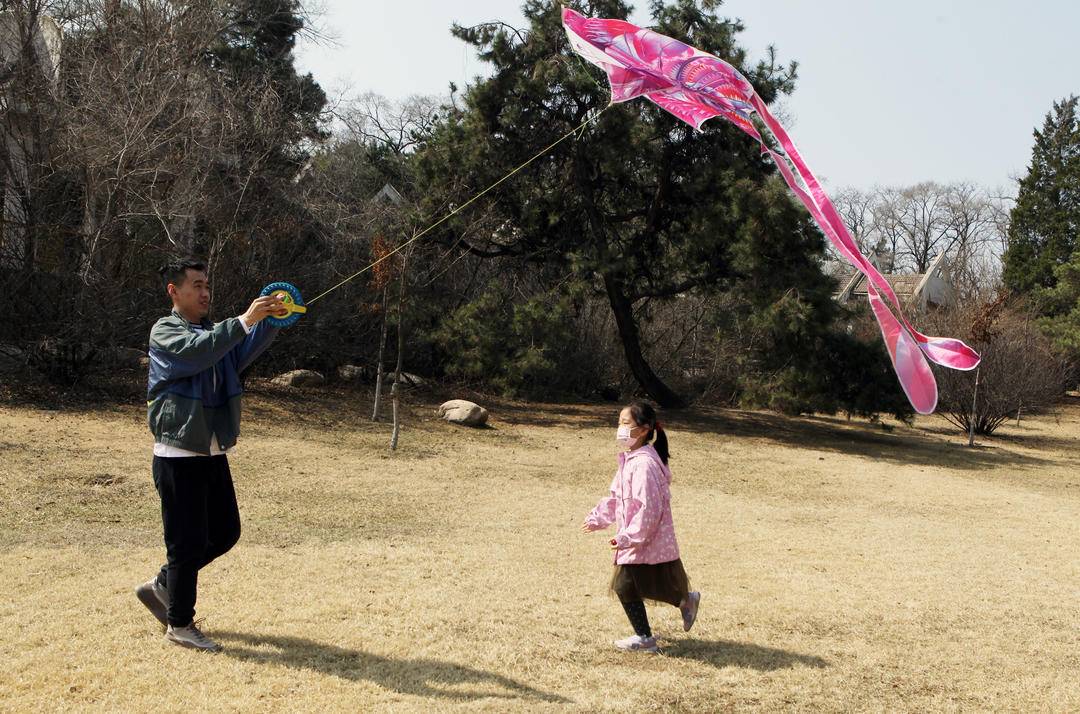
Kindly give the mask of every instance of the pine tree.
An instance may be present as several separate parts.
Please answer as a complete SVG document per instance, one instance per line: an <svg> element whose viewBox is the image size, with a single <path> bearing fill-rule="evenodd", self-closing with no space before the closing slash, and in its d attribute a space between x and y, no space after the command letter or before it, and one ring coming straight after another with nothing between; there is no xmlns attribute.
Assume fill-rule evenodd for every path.
<svg viewBox="0 0 1080 714"><path fill-rule="evenodd" d="M1080 250L1076 250L1070 261L1057 267L1055 271L1055 286L1040 292L1038 301L1046 315L1041 321L1042 326L1057 348L1071 359L1075 373L1080 375Z"/></svg>
<svg viewBox="0 0 1080 714"><path fill-rule="evenodd" d="M497 190L484 206L501 217L503 228L489 237L469 233L466 221L446 223L441 239L485 257L509 256L557 267L592 285L609 300L629 367L644 390L664 406L683 403L644 359L635 311L647 301L668 299L697 289L741 290L783 350L768 357L780 368L810 364L836 317L831 284L820 269L825 241L806 212L797 206L758 147L735 127L716 120L700 134L644 100L611 107L580 138L563 144ZM454 30L456 35L476 47L495 72L467 89L462 106L453 108L418 155L418 179L430 213L460 201L496 180L609 102L606 80L577 59L567 47L558 3L530 0L523 7L530 26L526 34L498 23ZM716 1L680 0L674 3L652 2L651 9L656 30L699 46L740 67L766 102L793 91L796 65L779 66L772 59L751 66L736 39L742 25L715 16ZM629 6L617 0L596 0L575 5L589 16L627 17ZM821 380L792 378L792 384L810 387Z"/></svg>
<svg viewBox="0 0 1080 714"><path fill-rule="evenodd" d="M1052 289L1056 282L1056 269L1069 261L1080 244L1080 118L1077 113L1078 97L1074 96L1056 103L1047 115L1042 128L1034 133L1035 141L1028 173L1021 181L1016 206L1012 212L1008 249L1005 256L1004 278L1007 286L1016 293L1037 296L1039 289ZM1049 305L1042 305L1039 310L1045 310Z"/></svg>

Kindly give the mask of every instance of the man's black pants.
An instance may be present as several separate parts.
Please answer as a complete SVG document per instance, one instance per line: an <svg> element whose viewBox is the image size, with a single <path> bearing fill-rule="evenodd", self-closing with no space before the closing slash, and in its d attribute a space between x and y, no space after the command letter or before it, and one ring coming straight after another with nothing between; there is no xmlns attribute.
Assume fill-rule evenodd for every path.
<svg viewBox="0 0 1080 714"><path fill-rule="evenodd" d="M240 537L240 519L227 456L170 458L153 457L153 477L161 502L167 559L158 576L158 582L166 586L169 596L168 621L170 625L180 627L189 625L194 619L198 571L218 557L229 551Z"/></svg>

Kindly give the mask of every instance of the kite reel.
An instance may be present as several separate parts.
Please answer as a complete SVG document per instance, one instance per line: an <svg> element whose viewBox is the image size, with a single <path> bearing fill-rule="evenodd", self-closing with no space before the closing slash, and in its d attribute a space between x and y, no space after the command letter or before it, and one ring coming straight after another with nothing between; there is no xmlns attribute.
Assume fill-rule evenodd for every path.
<svg viewBox="0 0 1080 714"><path fill-rule="evenodd" d="M284 310L265 319L273 327L284 328L294 325L307 310L298 288L289 283L283 282L276 282L268 285L261 291L260 296L276 296L284 303Z"/></svg>

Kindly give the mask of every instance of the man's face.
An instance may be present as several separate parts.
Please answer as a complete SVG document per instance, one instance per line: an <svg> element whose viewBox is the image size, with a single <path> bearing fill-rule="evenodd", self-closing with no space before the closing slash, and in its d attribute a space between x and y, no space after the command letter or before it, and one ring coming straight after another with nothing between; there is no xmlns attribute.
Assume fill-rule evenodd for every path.
<svg viewBox="0 0 1080 714"><path fill-rule="evenodd" d="M168 284L168 292L173 301L175 308L190 321L200 321L208 315L210 306L210 290L207 273L188 268L181 284L172 283Z"/></svg>

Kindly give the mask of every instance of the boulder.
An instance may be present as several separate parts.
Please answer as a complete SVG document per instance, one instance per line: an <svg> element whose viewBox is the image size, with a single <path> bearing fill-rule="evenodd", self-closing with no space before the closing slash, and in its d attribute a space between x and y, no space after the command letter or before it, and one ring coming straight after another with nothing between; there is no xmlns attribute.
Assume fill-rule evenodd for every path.
<svg viewBox="0 0 1080 714"><path fill-rule="evenodd" d="M28 360L26 353L13 345L4 344L0 344L0 370L9 371L19 369L26 367Z"/></svg>
<svg viewBox="0 0 1080 714"><path fill-rule="evenodd" d="M464 400L452 400L440 405L438 412L440 417L451 423L473 427L480 427L487 423L489 412L485 409L472 402Z"/></svg>
<svg viewBox="0 0 1080 714"><path fill-rule="evenodd" d="M343 365L338 368L337 373L339 380L346 382L357 382L364 381L367 376L366 370L361 367L354 365Z"/></svg>
<svg viewBox="0 0 1080 714"><path fill-rule="evenodd" d="M272 380L273 383L283 386L298 388L306 388L319 387L325 385L325 377L320 373L310 370L294 370L280 375Z"/></svg>
<svg viewBox="0 0 1080 714"><path fill-rule="evenodd" d="M406 372L401 372L401 385L408 387L417 387L425 385L425 380L417 375ZM393 384L396 377L396 372L389 373L385 376L386 384Z"/></svg>

